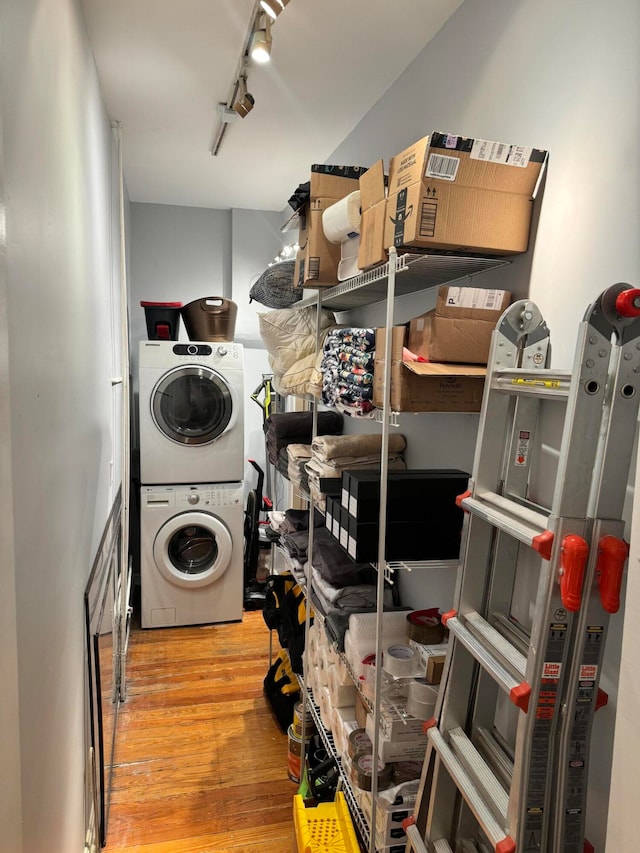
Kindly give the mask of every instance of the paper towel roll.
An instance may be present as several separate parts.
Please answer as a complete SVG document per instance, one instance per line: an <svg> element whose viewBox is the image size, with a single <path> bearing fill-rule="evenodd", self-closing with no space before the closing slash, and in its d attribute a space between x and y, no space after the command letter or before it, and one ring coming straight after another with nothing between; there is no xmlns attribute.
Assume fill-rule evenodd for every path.
<svg viewBox="0 0 640 853"><path fill-rule="evenodd" d="M356 687L350 679L341 683L336 668L331 668L328 673L328 686L333 708L340 708L354 705L356 698Z"/></svg>
<svg viewBox="0 0 640 853"><path fill-rule="evenodd" d="M337 277L339 281L344 281L357 275L361 272L358 265L358 255L360 243L360 234L349 238L341 242L341 259L338 263Z"/></svg>
<svg viewBox="0 0 640 853"><path fill-rule="evenodd" d="M338 244L350 237L360 233L360 220L361 216L360 203L360 191L356 190L334 204L325 209L322 215L323 228L325 235L330 242Z"/></svg>
<svg viewBox="0 0 640 853"><path fill-rule="evenodd" d="M331 700L328 687L324 686L320 690L319 702L321 722L326 729L330 731L332 723L332 713Z"/></svg>
<svg viewBox="0 0 640 853"><path fill-rule="evenodd" d="M318 671L320 682L323 686L328 686L328 678L330 667L327 660L326 648L319 649Z"/></svg>

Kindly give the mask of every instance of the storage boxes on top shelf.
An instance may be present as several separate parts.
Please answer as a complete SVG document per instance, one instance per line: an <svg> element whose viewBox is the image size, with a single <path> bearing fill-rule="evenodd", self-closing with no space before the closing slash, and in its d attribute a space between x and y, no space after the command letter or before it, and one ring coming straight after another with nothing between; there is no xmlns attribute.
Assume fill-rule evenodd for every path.
<svg viewBox="0 0 640 853"><path fill-rule="evenodd" d="M392 158L389 169L388 192L386 197L382 160L375 164L360 180L362 214L359 267L366 270L386 260L386 250L390 246L493 255L515 254L527 251L533 202L547 152L538 149L436 132L426 136Z"/></svg>
<svg viewBox="0 0 640 853"><path fill-rule="evenodd" d="M294 275L294 284L298 287L316 287L333 286L338 283L338 264L341 258L341 248L339 244L331 243L325 235L322 223L322 213L337 201L345 197L359 188L359 177L366 171L366 167L352 166L312 165L309 186L309 198L299 210L299 232L298 243L300 248L297 254Z"/></svg>

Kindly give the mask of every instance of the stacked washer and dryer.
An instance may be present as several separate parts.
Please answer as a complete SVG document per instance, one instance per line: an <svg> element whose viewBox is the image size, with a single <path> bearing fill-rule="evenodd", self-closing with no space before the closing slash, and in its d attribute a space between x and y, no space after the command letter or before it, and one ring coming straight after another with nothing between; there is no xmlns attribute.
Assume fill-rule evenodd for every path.
<svg viewBox="0 0 640 853"><path fill-rule="evenodd" d="M237 621L242 619L243 601L244 501L243 494L244 448L243 397L243 347L235 343L178 342L170 340L150 340L139 343L139 411L141 512L141 626L147 628Z"/></svg>

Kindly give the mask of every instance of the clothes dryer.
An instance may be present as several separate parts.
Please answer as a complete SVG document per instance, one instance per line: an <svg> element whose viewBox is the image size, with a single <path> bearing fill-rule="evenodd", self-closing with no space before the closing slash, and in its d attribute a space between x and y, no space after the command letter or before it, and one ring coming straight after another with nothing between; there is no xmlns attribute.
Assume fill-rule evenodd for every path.
<svg viewBox="0 0 640 853"><path fill-rule="evenodd" d="M141 626L147 628L238 621L242 619L243 599L243 538L244 516L242 483L218 483L192 486L179 485L141 487Z"/></svg>
<svg viewBox="0 0 640 853"><path fill-rule="evenodd" d="M180 343L164 341L141 341L139 353L139 410L140 482L145 485L162 484L183 484L240 481L244 473L243 373L243 350L241 345L233 343Z"/></svg>

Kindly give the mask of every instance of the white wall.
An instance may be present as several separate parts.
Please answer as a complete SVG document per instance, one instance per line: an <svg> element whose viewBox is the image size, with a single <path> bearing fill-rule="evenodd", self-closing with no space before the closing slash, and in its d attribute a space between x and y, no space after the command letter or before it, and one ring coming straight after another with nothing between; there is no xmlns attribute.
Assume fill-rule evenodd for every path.
<svg viewBox="0 0 640 853"><path fill-rule="evenodd" d="M113 172L113 139L76 0L9 0L2 4L0 67L6 219L6 259L0 279L1 451L0 456L2 639L3 683L0 846L12 853L82 850L85 839L84 788L85 746L83 733L85 686L83 591L118 484L117 472L111 480L111 466L119 457L118 437L114 435L112 378L118 366L112 333L120 326L111 294L119 288L117 182Z"/></svg>
<svg viewBox="0 0 640 853"><path fill-rule="evenodd" d="M451 19L327 162L357 163L387 158L427 133L437 130L546 148L551 154L533 249L505 270L481 276L482 284L506 287L522 297L530 274L530 295L538 304L551 329L555 367L572 367L577 325L589 303L609 285L622 280L640 286L640 174L635 149L640 129L640 103L636 92L640 72L640 6L636 0L620 0L612 6L591 0L557 2L550 0L466 0ZM632 624L639 593L635 582L629 584L626 627L630 634L623 669L627 705L618 716L619 772L616 766L612 783L621 796L611 798L611 833L629 840L615 848L629 850L637 848L635 816L628 802L640 785L640 740L637 733L639 667L631 652L638 632ZM602 686L610 692L609 706L595 715L587 835L598 851L604 849L612 742L617 707L616 688L622 616L613 619ZM637 566L640 542L636 528L630 565Z"/></svg>

